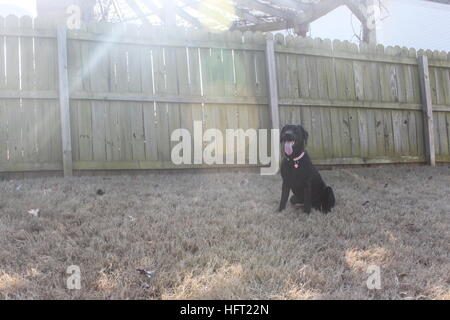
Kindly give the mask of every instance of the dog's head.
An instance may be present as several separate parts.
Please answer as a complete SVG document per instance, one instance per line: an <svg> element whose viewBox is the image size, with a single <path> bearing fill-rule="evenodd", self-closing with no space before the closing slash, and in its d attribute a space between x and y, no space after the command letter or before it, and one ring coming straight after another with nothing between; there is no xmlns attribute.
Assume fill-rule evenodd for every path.
<svg viewBox="0 0 450 320"><path fill-rule="evenodd" d="M300 125L287 125L283 127L280 136L280 143L282 144L282 148L285 155L290 158L294 158L298 157L301 153L305 151L305 147L307 143L308 137L308 132Z"/></svg>

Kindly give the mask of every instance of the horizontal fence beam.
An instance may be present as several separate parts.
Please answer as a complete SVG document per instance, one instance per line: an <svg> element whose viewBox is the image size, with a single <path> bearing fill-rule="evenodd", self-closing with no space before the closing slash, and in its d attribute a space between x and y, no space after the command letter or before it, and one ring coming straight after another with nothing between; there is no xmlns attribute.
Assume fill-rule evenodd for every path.
<svg viewBox="0 0 450 320"><path fill-rule="evenodd" d="M356 165L379 164L383 164L406 163L426 163L426 158L422 156L391 156L387 155L383 157L370 157L366 158L356 157L336 158L324 159L312 159L313 164L318 165Z"/></svg>
<svg viewBox="0 0 450 320"><path fill-rule="evenodd" d="M265 51L265 44L228 42L193 40L181 40L173 39L169 40L165 39L148 39L130 38L130 36L117 36L108 33L96 35L88 32L78 31L68 31L67 41L84 41L117 44L123 44L143 46L154 47L179 47L213 49L220 49L258 51ZM11 29L3 29L0 33L0 37L28 37L48 39L56 39L57 37L56 31L50 30L33 30Z"/></svg>
<svg viewBox="0 0 450 320"><path fill-rule="evenodd" d="M59 96L57 91L28 91L10 90L6 90L0 89L0 99L27 99L46 100L59 99Z"/></svg>
<svg viewBox="0 0 450 320"><path fill-rule="evenodd" d="M68 34L68 40L87 41L94 42L118 44L123 44L154 47L169 47L194 48L239 50L258 51L265 51L265 44L249 43L241 43L222 41L224 42L216 41L206 41L191 39L187 40L173 39L150 39L130 38L129 34L125 37L115 36L109 33L97 35L91 33L80 31L70 31Z"/></svg>
<svg viewBox="0 0 450 320"><path fill-rule="evenodd" d="M243 104L254 105L267 104L267 97L239 97L227 96L223 97L193 96L180 96L172 95L174 96L162 95L143 95L115 93L71 93L71 99L76 100L90 100L113 101L136 102L152 102L165 103L188 104Z"/></svg>
<svg viewBox="0 0 450 320"><path fill-rule="evenodd" d="M399 110L422 110L421 104L407 103L398 103L382 102L360 101L349 101L329 100L309 99L305 99L300 98L296 99L280 99L280 106L289 106L322 107L349 108L376 109Z"/></svg>
<svg viewBox="0 0 450 320"><path fill-rule="evenodd" d="M174 169L197 168L215 168L226 167L231 168L235 167L237 168L245 166L246 167L260 167L260 165L252 165L248 164L244 165L239 165L233 164L229 165L225 164L221 165L206 165L202 164L198 165L176 165L170 162L156 161L117 161L113 162L93 161L76 161L74 164L74 170L113 170L162 169ZM406 163L410 162L415 163L422 163L426 162L425 157L415 156L388 156L381 158L369 158L353 157L343 158L321 159L312 159L313 163L318 165L361 164L379 164L402 163Z"/></svg>
<svg viewBox="0 0 450 320"><path fill-rule="evenodd" d="M436 112L450 112L450 105L439 105L433 104L432 106L432 110Z"/></svg>
<svg viewBox="0 0 450 320"><path fill-rule="evenodd" d="M3 28L0 32L0 36L5 37L21 37L48 38L52 38L56 40L57 36L56 30L34 30L30 29L10 28Z"/></svg>
<svg viewBox="0 0 450 320"><path fill-rule="evenodd" d="M175 96L142 96L105 93L93 94L77 93L79 94L72 94L71 99L76 100L122 101L125 102L152 102L163 103L186 104L201 104L248 105L268 105L270 100L266 97L234 97L230 96L222 97L217 97L185 96L181 97ZM282 106L334 107L341 108L364 108L381 109L404 110L422 110L422 105L419 103L404 103L365 101L355 101L333 100L320 99L298 98L280 98L277 105ZM445 105L435 105L434 107L439 109L439 111L450 111L450 107Z"/></svg>
<svg viewBox="0 0 450 320"><path fill-rule="evenodd" d="M13 172L36 171L63 171L63 166L62 162L0 162L0 172Z"/></svg>
<svg viewBox="0 0 450 320"><path fill-rule="evenodd" d="M185 164L177 165L171 162L167 161L97 161L74 161L74 170L133 170L164 169L180 169L193 168L191 169L200 168L221 168L225 167L230 168L255 167L260 167L260 165L244 164L229 164L217 165L195 164Z"/></svg>
<svg viewBox="0 0 450 320"><path fill-rule="evenodd" d="M383 56L376 55L364 53L357 53L334 51L330 50L326 50L315 48L289 48L278 45L275 48L276 53L280 53L289 54L310 56L324 58L330 58L346 60L369 62L386 63L394 64L411 65L418 66L417 57L400 57L383 55ZM428 66L433 67L450 68L450 61L446 61L430 60Z"/></svg>
<svg viewBox="0 0 450 320"><path fill-rule="evenodd" d="M325 50L317 48L289 48L281 46L276 46L276 53L292 54L297 55L302 55L325 58L331 58L347 60L352 60L370 62L389 63L400 64L413 65L417 65L417 58L407 57L398 57L392 56L390 57L385 55L381 56L361 53L341 52L339 51Z"/></svg>
<svg viewBox="0 0 450 320"><path fill-rule="evenodd" d="M74 161L74 170L106 170L141 169L170 169L199 168L240 167L244 166L233 164L229 165L225 164L221 165L206 165L202 164L198 165L176 165L170 162L158 161L116 161L112 162L104 161ZM322 165L343 164L378 164L401 163L413 162L418 163L422 163L426 162L426 158L422 156L388 156L384 157L369 157L365 158L357 157L337 158L327 159L312 159L314 164ZM261 165L251 165L247 164L246 167L258 167Z"/></svg>
<svg viewBox="0 0 450 320"><path fill-rule="evenodd" d="M97 93L71 93L70 100L104 101L113 102L121 101L124 102L137 102L185 104L207 104L230 105L268 105L269 101L268 97L244 97L228 96L222 97L188 96L146 95L140 95L123 93L108 93L101 92ZM318 99L302 98L280 98L278 102L280 107L292 106L323 107L377 109L400 110L422 110L422 103L417 103L388 102L366 101L361 100L355 101ZM22 91L0 90L0 99L9 99L54 100L59 99L57 91L42 91L30 92ZM450 112L450 106L446 105L435 105L432 106L434 111L443 112Z"/></svg>

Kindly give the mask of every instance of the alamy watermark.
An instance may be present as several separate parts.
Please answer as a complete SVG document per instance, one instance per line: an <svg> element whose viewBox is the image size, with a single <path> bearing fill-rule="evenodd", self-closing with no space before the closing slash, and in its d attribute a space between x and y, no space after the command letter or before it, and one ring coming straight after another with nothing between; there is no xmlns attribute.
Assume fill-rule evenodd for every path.
<svg viewBox="0 0 450 320"><path fill-rule="evenodd" d="M75 5L71 5L67 7L66 12L68 16L66 21L66 25L69 30L77 30L81 28L81 9L79 6Z"/></svg>
<svg viewBox="0 0 450 320"><path fill-rule="evenodd" d="M260 171L262 175L273 175L278 172L280 160L280 134L278 129L246 129L225 129L225 138L221 130L212 128L203 132L203 126L202 121L194 121L193 131L193 135L186 129L176 129L171 134L171 142L179 142L171 149L171 159L174 164L179 165L204 164L208 165L235 164L246 164L246 158L248 158L248 164L259 164L269 167L263 167ZM248 154L246 149L246 145L248 145ZM269 144L271 147L269 153Z"/></svg>
<svg viewBox="0 0 450 320"><path fill-rule="evenodd" d="M66 283L67 289L72 290L81 290L81 270L79 266L76 265L72 265L67 268L66 273L71 276L67 277Z"/></svg>
<svg viewBox="0 0 450 320"><path fill-rule="evenodd" d="M381 288L381 271L380 267L375 265L372 265L368 267L366 273L370 275L369 276L366 282L367 288L370 290L375 290L373 289L380 290Z"/></svg>
<svg viewBox="0 0 450 320"><path fill-rule="evenodd" d="M375 28L379 27L382 20L381 18L381 14L380 5L376 5L372 4L373 5L368 5L366 10L362 12L365 16L366 20L366 27L370 30L377 29Z"/></svg>

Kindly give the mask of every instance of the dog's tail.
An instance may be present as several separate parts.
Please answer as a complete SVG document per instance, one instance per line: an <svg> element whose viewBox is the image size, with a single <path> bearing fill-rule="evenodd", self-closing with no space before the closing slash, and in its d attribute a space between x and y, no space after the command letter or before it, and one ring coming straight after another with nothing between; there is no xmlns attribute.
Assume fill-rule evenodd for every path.
<svg viewBox="0 0 450 320"><path fill-rule="evenodd" d="M335 198L333 190L331 187L327 186L324 190L322 194L322 212L327 213L331 211L335 204Z"/></svg>

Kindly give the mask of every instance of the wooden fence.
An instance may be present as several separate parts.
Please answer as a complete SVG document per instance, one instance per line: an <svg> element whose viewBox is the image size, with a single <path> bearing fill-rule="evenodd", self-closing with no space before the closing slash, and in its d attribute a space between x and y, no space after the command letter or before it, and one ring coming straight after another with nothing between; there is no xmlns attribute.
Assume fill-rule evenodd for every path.
<svg viewBox="0 0 450 320"><path fill-rule="evenodd" d="M277 57L281 123L302 123L311 133L311 141L309 150L318 163L325 164L346 163L351 164L413 162L426 162L426 146L427 136L424 129L424 107L422 101L420 73L416 50L397 47L387 47L363 44L359 47L349 42L287 37L280 37L276 40L280 45L276 47ZM449 161L450 87L450 56L443 52L419 51L419 55L426 55L429 60L429 78L433 108L434 130L436 157L437 161Z"/></svg>
<svg viewBox="0 0 450 320"><path fill-rule="evenodd" d="M25 17L8 16L0 19L0 172L65 170L68 175L73 170L148 169L177 167L171 161L171 150L175 143L170 141L170 132L181 127L193 132L193 120L202 120L203 130L216 127L224 132L226 128L270 128L287 123L302 124L310 131L309 151L316 164L352 164L414 162L426 162L435 157L436 161L450 162L450 57L446 53L426 51L417 53L411 49L364 45L360 47L347 42L277 36L273 40L260 33L227 32L218 34L202 31L168 30L95 24L76 31L58 30L47 21ZM420 64L418 56L426 56ZM271 64L274 72L267 72Z"/></svg>

